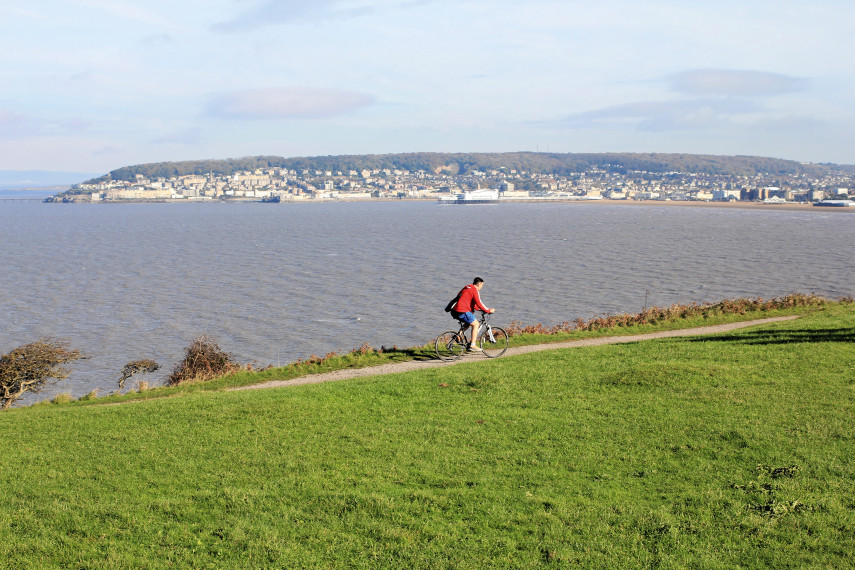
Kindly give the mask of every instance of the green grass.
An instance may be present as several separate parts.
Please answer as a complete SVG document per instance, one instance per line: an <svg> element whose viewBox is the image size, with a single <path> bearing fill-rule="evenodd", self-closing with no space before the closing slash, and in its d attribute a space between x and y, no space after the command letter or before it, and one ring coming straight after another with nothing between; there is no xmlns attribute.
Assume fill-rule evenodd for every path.
<svg viewBox="0 0 855 570"><path fill-rule="evenodd" d="M6 447L0 467L0 564L9 567L153 568L170 567L364 567L413 568L652 567L680 568L851 567L855 562L855 469L852 419L855 415L855 305L830 304L800 319L717 335L550 351L404 374L275 390L183 392L182 397L107 405L36 406L0 413L0 428Z"/></svg>

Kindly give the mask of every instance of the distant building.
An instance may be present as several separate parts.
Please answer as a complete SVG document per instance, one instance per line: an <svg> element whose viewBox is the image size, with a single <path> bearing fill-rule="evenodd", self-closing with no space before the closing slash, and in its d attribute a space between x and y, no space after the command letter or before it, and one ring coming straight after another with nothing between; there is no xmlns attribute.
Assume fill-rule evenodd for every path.
<svg viewBox="0 0 855 570"><path fill-rule="evenodd" d="M725 201L740 200L740 190L733 190L717 189L712 192L712 199L716 201Z"/></svg>
<svg viewBox="0 0 855 570"><path fill-rule="evenodd" d="M120 189L108 190L106 193L106 200L124 200L128 199L135 200L151 200L172 198L173 194L172 190L168 189L151 190L140 187L130 187L125 189Z"/></svg>
<svg viewBox="0 0 855 570"><path fill-rule="evenodd" d="M635 194L635 199L640 200L660 200L660 192L639 192Z"/></svg>

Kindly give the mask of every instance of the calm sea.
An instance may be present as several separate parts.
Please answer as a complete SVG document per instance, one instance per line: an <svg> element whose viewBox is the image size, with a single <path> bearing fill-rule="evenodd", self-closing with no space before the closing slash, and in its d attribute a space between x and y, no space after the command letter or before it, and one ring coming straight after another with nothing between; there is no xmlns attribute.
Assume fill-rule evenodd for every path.
<svg viewBox="0 0 855 570"><path fill-rule="evenodd" d="M45 336L65 339L92 358L74 364L72 376L39 396L44 399L67 390L77 397L96 388L103 394L114 389L124 363L150 357L164 367L144 380L162 382L194 337L206 333L241 361L264 366L361 346L411 346L423 343L453 324L442 308L458 289L477 275L487 280L482 298L498 311L494 322L556 323L608 313L641 311L642 306L711 301L744 296L769 298L795 292L811 292L835 298L855 294L854 253L855 215L835 212L583 204L514 204L458 206L413 202L279 204L86 204L64 205L2 201L0 209L0 353Z"/></svg>

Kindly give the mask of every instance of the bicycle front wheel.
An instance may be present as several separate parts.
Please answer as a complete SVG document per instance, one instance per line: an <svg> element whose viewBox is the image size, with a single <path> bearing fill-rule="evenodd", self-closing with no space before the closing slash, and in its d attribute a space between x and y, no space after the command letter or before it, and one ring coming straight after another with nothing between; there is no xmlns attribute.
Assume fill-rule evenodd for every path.
<svg viewBox="0 0 855 570"><path fill-rule="evenodd" d="M438 358L442 360L453 360L462 356L466 351L465 338L461 338L462 335L456 331L447 331L438 336L435 342L436 353Z"/></svg>
<svg viewBox="0 0 855 570"><path fill-rule="evenodd" d="M509 339L508 335L504 329L497 327L491 327L480 337L479 345L486 357L494 358L500 356L505 353L509 346Z"/></svg>

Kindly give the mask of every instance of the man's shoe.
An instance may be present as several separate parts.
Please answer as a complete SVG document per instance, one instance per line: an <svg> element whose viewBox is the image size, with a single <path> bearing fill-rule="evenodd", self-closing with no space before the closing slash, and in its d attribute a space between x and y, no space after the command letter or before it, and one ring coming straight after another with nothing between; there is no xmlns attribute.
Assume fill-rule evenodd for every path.
<svg viewBox="0 0 855 570"><path fill-rule="evenodd" d="M479 347L470 345L467 349L471 352L483 352L483 350Z"/></svg>

